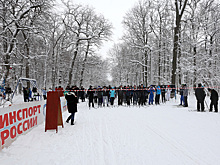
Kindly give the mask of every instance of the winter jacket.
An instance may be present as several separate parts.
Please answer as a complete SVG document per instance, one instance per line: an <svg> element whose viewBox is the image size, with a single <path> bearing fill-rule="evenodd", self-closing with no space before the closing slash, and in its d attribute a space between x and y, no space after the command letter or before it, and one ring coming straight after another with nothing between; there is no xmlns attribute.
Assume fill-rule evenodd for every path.
<svg viewBox="0 0 220 165"><path fill-rule="evenodd" d="M65 99L67 100L67 104L68 110L69 113L73 113L77 112L77 105L78 101L77 96L73 93L75 92L70 92L65 95Z"/></svg>
<svg viewBox="0 0 220 165"><path fill-rule="evenodd" d="M103 94L103 91L98 91L98 98L102 98Z"/></svg>
<svg viewBox="0 0 220 165"><path fill-rule="evenodd" d="M109 96L109 90L105 89L103 91L103 96Z"/></svg>
<svg viewBox="0 0 220 165"><path fill-rule="evenodd" d="M217 91L216 91L213 89L211 89L211 96L210 97L211 101L218 101L219 97Z"/></svg>
<svg viewBox="0 0 220 165"><path fill-rule="evenodd" d="M161 93L161 89L159 85L156 89L157 89L156 92L157 95L160 95Z"/></svg>
<svg viewBox="0 0 220 165"><path fill-rule="evenodd" d="M94 97L94 93L96 92L92 91L89 91L94 89L90 88L89 89L87 93L87 94L89 98L89 100L92 100Z"/></svg>
<svg viewBox="0 0 220 165"><path fill-rule="evenodd" d="M118 97L122 98L123 96L123 91L124 90L120 89L118 91Z"/></svg>
<svg viewBox="0 0 220 165"><path fill-rule="evenodd" d="M204 89L205 88L197 88L195 91L195 95L197 100L200 101L204 101L206 95Z"/></svg>
<svg viewBox="0 0 220 165"><path fill-rule="evenodd" d="M113 88L111 91L110 89L110 97L115 97L116 92L115 91Z"/></svg>
<svg viewBox="0 0 220 165"><path fill-rule="evenodd" d="M185 87L183 91L183 95L184 97L188 96L188 90L186 86Z"/></svg>
<svg viewBox="0 0 220 165"><path fill-rule="evenodd" d="M183 93L184 89L180 88L180 95L183 96Z"/></svg>
<svg viewBox="0 0 220 165"><path fill-rule="evenodd" d="M152 86L148 91L150 94L150 95L154 95L155 90L154 89Z"/></svg>

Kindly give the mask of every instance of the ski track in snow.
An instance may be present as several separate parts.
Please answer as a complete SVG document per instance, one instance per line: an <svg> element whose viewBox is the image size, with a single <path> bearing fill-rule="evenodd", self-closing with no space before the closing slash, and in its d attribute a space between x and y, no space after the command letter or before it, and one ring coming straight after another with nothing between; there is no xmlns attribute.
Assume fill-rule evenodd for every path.
<svg viewBox="0 0 220 165"><path fill-rule="evenodd" d="M71 127L70 123L64 123L64 128L58 127L58 133L54 130L44 132L44 123L38 126L27 134L21 136L9 147L0 152L0 162L9 165L39 165L45 164L50 165L64 165L68 164L81 165L198 165L220 165L219 155L220 149L220 114L206 112L200 113L188 110L195 109L196 105L194 97L190 97L189 102L190 107L186 108L173 106L179 103L179 99L170 101L165 104L140 107L136 106L132 106L128 107L124 106L118 107L119 106L93 109L89 109L86 103L79 103L77 112L75 118L75 125ZM63 121L65 121L69 114L68 112L63 112ZM118 105L116 100L115 105Z"/></svg>

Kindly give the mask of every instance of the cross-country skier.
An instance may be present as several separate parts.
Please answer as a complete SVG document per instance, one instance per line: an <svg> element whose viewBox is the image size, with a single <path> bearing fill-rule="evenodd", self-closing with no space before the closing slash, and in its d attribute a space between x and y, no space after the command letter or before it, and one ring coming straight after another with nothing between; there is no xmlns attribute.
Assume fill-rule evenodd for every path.
<svg viewBox="0 0 220 165"><path fill-rule="evenodd" d="M131 94L130 87L128 86L125 88L127 89L126 92L126 102L129 107L130 105L130 100Z"/></svg>
<svg viewBox="0 0 220 165"><path fill-rule="evenodd" d="M152 104L153 106L153 102L154 94L155 90L154 90L153 86L151 86L148 91L150 93L149 100L149 105Z"/></svg>
<svg viewBox="0 0 220 165"><path fill-rule="evenodd" d="M110 91L110 102L112 106L114 105L114 101L116 94L114 87L112 87L112 89Z"/></svg>
<svg viewBox="0 0 220 165"><path fill-rule="evenodd" d="M156 105L159 104L161 92L161 90L160 86L157 86L156 88L156 92L155 103Z"/></svg>
<svg viewBox="0 0 220 165"><path fill-rule="evenodd" d="M123 89L121 84L118 91L118 105L122 105L123 99Z"/></svg>
<svg viewBox="0 0 220 165"><path fill-rule="evenodd" d="M166 91L165 86L162 86L161 92L162 98L162 103L165 103L166 102L166 98L165 97Z"/></svg>
<svg viewBox="0 0 220 165"><path fill-rule="evenodd" d="M166 92L167 90L167 95L166 100L169 101L170 99L171 91L170 84L169 86L168 84L167 88Z"/></svg>
<svg viewBox="0 0 220 165"><path fill-rule="evenodd" d="M103 93L103 105L104 107L106 102L107 105L108 107L108 102L109 90L105 87L107 86L104 86Z"/></svg>
<svg viewBox="0 0 220 165"><path fill-rule="evenodd" d="M102 105L103 100L102 102L103 99L103 92L100 86L98 86L98 107L101 107Z"/></svg>
<svg viewBox="0 0 220 165"><path fill-rule="evenodd" d="M134 85L133 90L134 88L133 95L133 105L137 105L138 99L138 93L136 85Z"/></svg>
<svg viewBox="0 0 220 165"><path fill-rule="evenodd" d="M139 102L138 100L139 106L141 105L142 107L144 104L145 93L143 84L142 83L138 91Z"/></svg>

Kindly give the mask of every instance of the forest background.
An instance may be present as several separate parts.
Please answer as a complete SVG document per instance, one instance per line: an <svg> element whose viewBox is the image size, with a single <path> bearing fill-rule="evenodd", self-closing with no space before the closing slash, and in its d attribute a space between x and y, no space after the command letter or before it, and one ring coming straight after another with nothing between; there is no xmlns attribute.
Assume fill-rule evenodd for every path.
<svg viewBox="0 0 220 165"><path fill-rule="evenodd" d="M216 0L147 0L137 1L134 6L126 12L123 21L124 29L124 33L121 39L107 53L109 58L102 58L103 54L99 54L98 51L106 41L110 40L113 33L114 33L112 23L92 7L87 5L75 4L70 1L62 1L62 11L58 10L56 5L56 1L46 0L0 0L0 75L1 83L14 88L19 78L22 77L36 79L39 87L53 88L60 86L74 85L87 87L90 85L138 85L143 83L146 86L153 84L174 84L178 87L185 82L189 86L194 86L199 83L208 86L214 87L219 86L220 80L220 3Z"/></svg>

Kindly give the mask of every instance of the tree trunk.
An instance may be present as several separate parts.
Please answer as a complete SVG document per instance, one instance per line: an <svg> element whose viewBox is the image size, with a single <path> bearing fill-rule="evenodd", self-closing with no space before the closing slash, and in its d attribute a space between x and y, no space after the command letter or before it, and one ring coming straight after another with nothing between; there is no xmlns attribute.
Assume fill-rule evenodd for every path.
<svg viewBox="0 0 220 165"><path fill-rule="evenodd" d="M172 70L171 83L174 84L176 84L176 75L177 65L178 49L179 45L178 45L180 29L181 18L185 9L186 5L186 4L188 0L184 0L184 4L183 7L181 2L180 0L180 4L179 6L177 0L175 0L176 12L176 25L174 29L174 37L173 46L174 44L173 49L173 53Z"/></svg>
<svg viewBox="0 0 220 165"><path fill-rule="evenodd" d="M145 69L144 76L144 77L146 88L148 84L148 54L146 50L145 51L144 55L145 57L145 68L144 71Z"/></svg>
<svg viewBox="0 0 220 165"><path fill-rule="evenodd" d="M71 64L69 71L69 76L68 85L70 86L72 82L73 69L74 67L75 62L78 52L80 40L77 40L76 45L76 51L75 49L74 54Z"/></svg>
<svg viewBox="0 0 220 165"><path fill-rule="evenodd" d="M23 52L26 52L25 55L27 58L26 64L25 67L25 76L26 78L30 78L30 73L29 75L30 68L29 67L30 63L29 62L30 56L29 41L28 37L23 30L22 32L24 40L25 44L24 42L25 46L25 51ZM30 87L30 83L28 80L27 84L28 90Z"/></svg>
<svg viewBox="0 0 220 165"><path fill-rule="evenodd" d="M87 46L84 60L83 60L81 73L80 86L81 87L83 83L83 76L85 68L85 66L87 59L89 51L90 44L90 40L87 41Z"/></svg>

